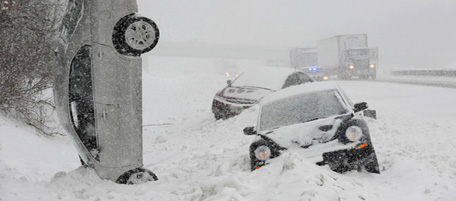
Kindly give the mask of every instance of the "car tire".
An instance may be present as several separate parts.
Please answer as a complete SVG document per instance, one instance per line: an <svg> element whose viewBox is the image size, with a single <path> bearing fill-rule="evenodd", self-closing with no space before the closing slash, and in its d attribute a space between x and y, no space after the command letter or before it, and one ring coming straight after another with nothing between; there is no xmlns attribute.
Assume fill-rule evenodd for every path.
<svg viewBox="0 0 456 201"><path fill-rule="evenodd" d="M114 46L117 51L121 54L131 56L138 56L151 50L157 45L159 38L159 31L157 26L151 19L130 14L120 19L116 24L113 31L112 40Z"/></svg>
<svg viewBox="0 0 456 201"><path fill-rule="evenodd" d="M216 120L224 119L223 118L223 116L222 115L218 113L214 113L214 116Z"/></svg>
<svg viewBox="0 0 456 201"><path fill-rule="evenodd" d="M117 179L116 183L122 184L133 185L138 184L142 184L150 181L154 181L158 180L158 177L151 171L147 169L141 168L138 168L128 171L122 175Z"/></svg>

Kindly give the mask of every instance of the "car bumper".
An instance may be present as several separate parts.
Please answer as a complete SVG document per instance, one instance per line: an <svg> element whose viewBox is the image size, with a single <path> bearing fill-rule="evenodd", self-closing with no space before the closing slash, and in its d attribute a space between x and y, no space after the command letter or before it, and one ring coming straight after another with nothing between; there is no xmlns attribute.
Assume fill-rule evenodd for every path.
<svg viewBox="0 0 456 201"><path fill-rule="evenodd" d="M380 173L379 170L377 158L373 146L369 143L359 143L356 147L351 149L339 150L331 152L327 152L322 154L323 160L315 164L322 166L325 165L329 165L330 169L336 172L342 173L347 171L354 170L360 170L364 168L369 172L376 173Z"/></svg>
<svg viewBox="0 0 456 201"><path fill-rule="evenodd" d="M348 171L355 170L362 170L363 168L367 171L373 173L379 173L379 169L377 159L374 148L370 142L357 143L353 143L345 145L335 141L327 143L309 147L310 148L305 148L301 151L306 159L308 159L316 164L320 166L328 165L330 169L336 172L341 173ZM260 161L255 158L251 158L251 167L252 171L261 167L268 164L268 161Z"/></svg>
<svg viewBox="0 0 456 201"><path fill-rule="evenodd" d="M212 105L212 111L217 119L226 119L235 116L239 114L244 110L254 105L255 104L249 104L231 103L219 98L214 98Z"/></svg>

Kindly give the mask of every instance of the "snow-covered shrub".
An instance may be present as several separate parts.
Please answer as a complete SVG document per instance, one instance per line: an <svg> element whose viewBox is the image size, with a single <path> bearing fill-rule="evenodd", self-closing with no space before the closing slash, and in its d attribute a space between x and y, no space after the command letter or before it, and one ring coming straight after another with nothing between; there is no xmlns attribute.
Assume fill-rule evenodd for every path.
<svg viewBox="0 0 456 201"><path fill-rule="evenodd" d="M56 64L55 56L53 51L58 28L60 22L62 6L60 0L38 0L36 1L17 1L17 6L11 10L0 12L0 113L6 116L18 119L36 128L39 133L48 136L56 134L55 126L51 125L54 107L51 98L43 94L44 91L52 88L52 69Z"/></svg>

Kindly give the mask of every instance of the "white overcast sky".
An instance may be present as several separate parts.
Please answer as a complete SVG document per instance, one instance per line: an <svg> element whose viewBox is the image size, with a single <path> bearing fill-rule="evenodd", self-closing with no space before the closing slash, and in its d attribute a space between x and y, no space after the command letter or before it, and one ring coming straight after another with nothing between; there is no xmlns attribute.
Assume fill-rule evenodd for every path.
<svg viewBox="0 0 456 201"><path fill-rule="evenodd" d="M214 44L247 45L291 47L300 46L315 46L316 40L341 34L367 33L370 46L379 48L381 62L388 65L406 67L437 68L448 67L449 62L456 64L456 0L138 0L139 12L155 21L159 26L161 33L160 42Z"/></svg>

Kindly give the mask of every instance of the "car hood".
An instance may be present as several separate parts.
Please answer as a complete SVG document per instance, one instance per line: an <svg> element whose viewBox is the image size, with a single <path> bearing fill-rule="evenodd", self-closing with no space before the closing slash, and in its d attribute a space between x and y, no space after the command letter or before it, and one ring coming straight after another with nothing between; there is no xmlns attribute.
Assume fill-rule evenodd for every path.
<svg viewBox="0 0 456 201"><path fill-rule="evenodd" d="M272 131L267 132L265 135L269 138L275 142L280 146L284 148L297 147L306 147L317 144L325 143L333 139L336 133L337 129L343 120L339 118L325 118L303 123L287 126L281 127L276 129Z"/></svg>
<svg viewBox="0 0 456 201"><path fill-rule="evenodd" d="M269 89L264 88L252 87L242 87L228 86L217 95L222 96L227 98L238 99L242 99L253 100L257 101L263 97L264 96L274 91Z"/></svg>

